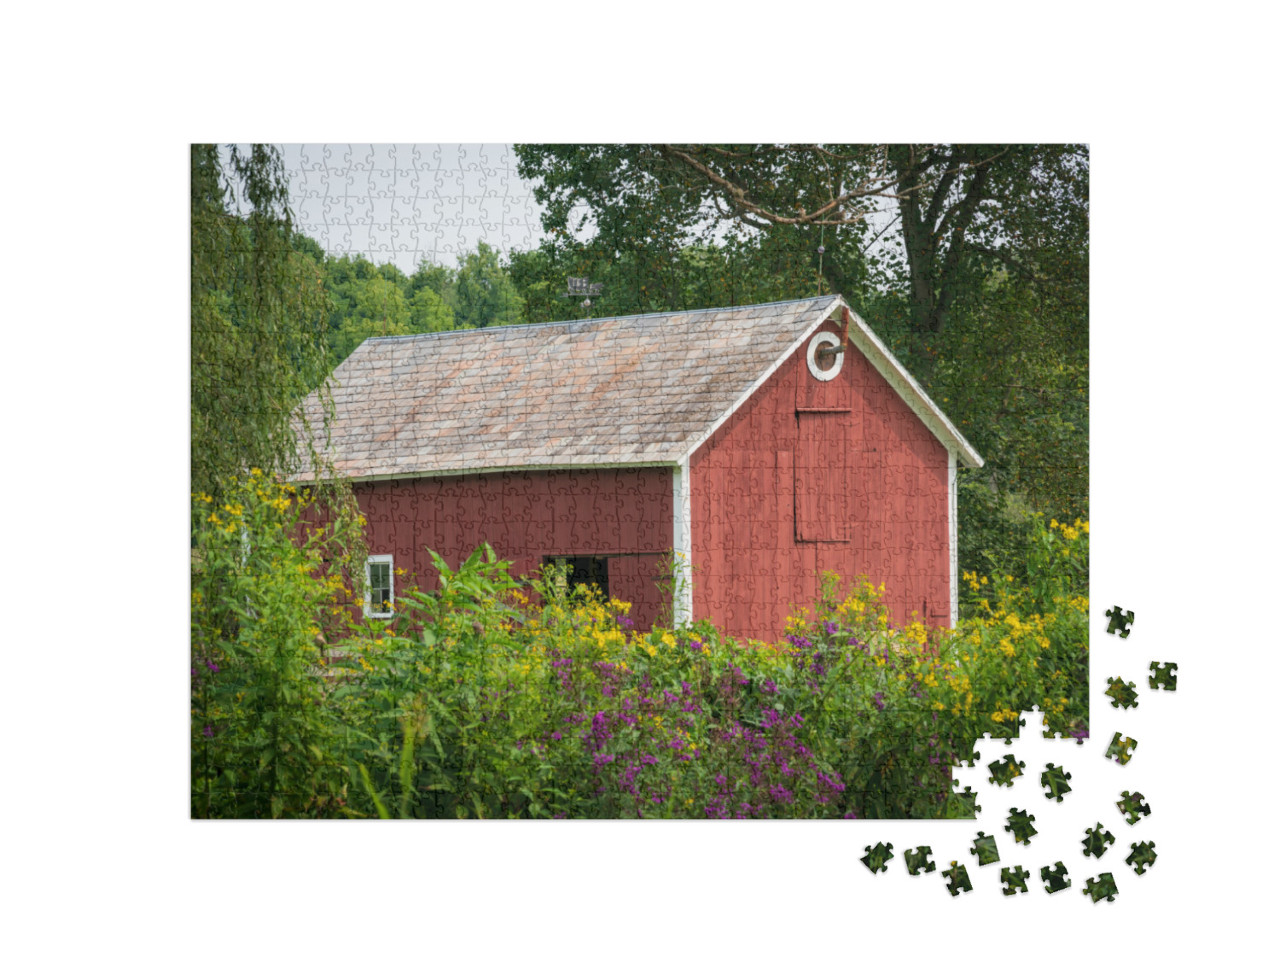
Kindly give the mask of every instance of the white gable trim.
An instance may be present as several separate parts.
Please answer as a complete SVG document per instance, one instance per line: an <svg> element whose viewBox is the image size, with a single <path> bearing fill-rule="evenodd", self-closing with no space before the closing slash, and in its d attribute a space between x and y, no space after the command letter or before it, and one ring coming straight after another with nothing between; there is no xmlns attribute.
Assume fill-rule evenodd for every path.
<svg viewBox="0 0 1280 963"><path fill-rule="evenodd" d="M673 591L672 614L674 626L686 625L692 621L693 577L692 565L691 487L689 461L687 457L673 468Z"/></svg>
<svg viewBox="0 0 1280 963"><path fill-rule="evenodd" d="M958 497L957 474L957 459L955 451L949 451L948 456L948 505L950 604L950 624L953 629L957 625L959 617L958 584Z"/></svg>
<svg viewBox="0 0 1280 963"><path fill-rule="evenodd" d="M804 342L844 304L842 298L837 298L830 310L806 327L801 335L784 351L776 359L761 376L756 379L734 402L684 453L682 461L687 463L691 455L695 452L725 424L733 415L793 354Z"/></svg>
<svg viewBox="0 0 1280 963"><path fill-rule="evenodd" d="M966 467L977 468L983 465L983 459L927 395L919 384L892 354L857 313L850 309L850 315L853 322L850 326L850 338L859 348L865 357L949 452L960 454Z"/></svg>

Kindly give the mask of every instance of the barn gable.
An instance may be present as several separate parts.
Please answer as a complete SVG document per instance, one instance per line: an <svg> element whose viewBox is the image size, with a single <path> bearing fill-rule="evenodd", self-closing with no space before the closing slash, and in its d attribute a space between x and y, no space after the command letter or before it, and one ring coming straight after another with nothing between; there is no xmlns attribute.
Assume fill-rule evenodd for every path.
<svg viewBox="0 0 1280 963"><path fill-rule="evenodd" d="M750 581L773 568L810 573L825 559L849 575L858 563L886 573L903 603L922 598L938 621L939 578L955 599L955 468L982 464L979 456L841 297L829 296L774 304L369 339L336 369L330 382L334 409L327 451L337 471L351 478L371 520L371 551L406 551L416 565L427 542L465 553L481 536L527 571L551 554L599 557L631 583L662 553L674 550L705 570L674 601L677 617L747 620L758 635L773 629L788 590L775 588L768 604ZM641 487L652 500L654 483L663 488L660 531L636 539L631 519L653 514L632 504ZM840 377L812 377L815 348L845 346ZM321 408L314 394L303 406L299 429L320 438ZM905 552L931 557L924 574L909 572ZM872 459L864 440L884 437ZM712 496L723 501L718 515L707 513ZM754 519L742 509L750 503L765 513ZM611 509L593 519L597 502Z"/></svg>

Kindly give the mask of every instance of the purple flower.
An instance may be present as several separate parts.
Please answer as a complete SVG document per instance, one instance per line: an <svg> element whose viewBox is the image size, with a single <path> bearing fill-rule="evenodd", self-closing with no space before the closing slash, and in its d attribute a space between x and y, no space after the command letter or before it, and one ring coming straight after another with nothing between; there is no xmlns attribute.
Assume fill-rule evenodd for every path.
<svg viewBox="0 0 1280 963"><path fill-rule="evenodd" d="M771 679L767 679L762 682L760 687L762 692L768 695L776 694L777 690L777 685Z"/></svg>
<svg viewBox="0 0 1280 963"><path fill-rule="evenodd" d="M219 668L215 663L210 660L206 660L206 664L210 671L214 673L219 672Z"/></svg>
<svg viewBox="0 0 1280 963"><path fill-rule="evenodd" d="M873 701L876 707L877 711L884 711L885 705L882 692L876 692L873 697Z"/></svg>
<svg viewBox="0 0 1280 963"><path fill-rule="evenodd" d="M202 729L202 733L206 738L210 738L214 735L211 726L207 725Z"/></svg>
<svg viewBox="0 0 1280 963"><path fill-rule="evenodd" d="M558 741L562 739L562 735L558 730L552 733L551 737L553 740Z"/></svg>
<svg viewBox="0 0 1280 963"><path fill-rule="evenodd" d="M838 629L838 624L832 620L826 620L823 624L823 628L827 635L835 635Z"/></svg>

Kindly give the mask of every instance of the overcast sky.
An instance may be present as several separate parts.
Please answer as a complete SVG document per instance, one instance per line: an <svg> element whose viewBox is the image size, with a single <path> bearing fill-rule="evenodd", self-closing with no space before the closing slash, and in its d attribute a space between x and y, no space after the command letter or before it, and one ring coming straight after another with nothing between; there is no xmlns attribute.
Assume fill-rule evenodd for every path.
<svg viewBox="0 0 1280 963"><path fill-rule="evenodd" d="M474 250L480 240L504 253L535 248L544 236L531 185L516 174L517 160L511 144L465 145L454 144L382 145L352 144L283 145L285 163L289 170L292 205L300 230L315 239L332 255L361 253L376 264L391 262L410 275L422 259L449 266L456 266L458 254Z"/></svg>

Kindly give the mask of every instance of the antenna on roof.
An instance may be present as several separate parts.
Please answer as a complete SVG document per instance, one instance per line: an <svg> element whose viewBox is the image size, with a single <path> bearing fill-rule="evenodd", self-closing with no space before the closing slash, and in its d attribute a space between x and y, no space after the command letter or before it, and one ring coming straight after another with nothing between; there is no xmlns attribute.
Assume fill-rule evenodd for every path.
<svg viewBox="0 0 1280 963"><path fill-rule="evenodd" d="M603 282L592 283L589 278L579 277L567 277L569 292L561 297L583 297L582 307L589 311L591 305L591 296L598 295L603 292Z"/></svg>

